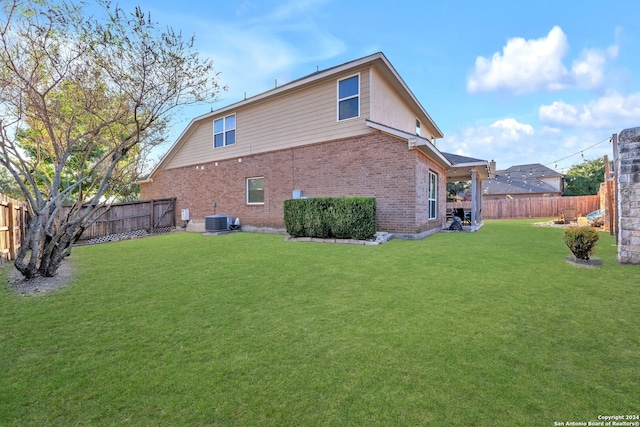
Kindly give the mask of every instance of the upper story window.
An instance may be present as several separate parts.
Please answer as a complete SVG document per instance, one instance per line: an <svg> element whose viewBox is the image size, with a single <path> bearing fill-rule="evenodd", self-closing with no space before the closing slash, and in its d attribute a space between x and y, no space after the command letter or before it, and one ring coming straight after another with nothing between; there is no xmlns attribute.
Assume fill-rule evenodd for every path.
<svg viewBox="0 0 640 427"><path fill-rule="evenodd" d="M421 124L419 120L417 118L416 121L416 133L417 135L421 135Z"/></svg>
<svg viewBox="0 0 640 427"><path fill-rule="evenodd" d="M338 81L338 121L358 117L359 115L359 97L360 93L359 74Z"/></svg>
<svg viewBox="0 0 640 427"><path fill-rule="evenodd" d="M229 145L235 144L236 140L236 118L235 114L215 120L214 123L214 148L217 148Z"/></svg>

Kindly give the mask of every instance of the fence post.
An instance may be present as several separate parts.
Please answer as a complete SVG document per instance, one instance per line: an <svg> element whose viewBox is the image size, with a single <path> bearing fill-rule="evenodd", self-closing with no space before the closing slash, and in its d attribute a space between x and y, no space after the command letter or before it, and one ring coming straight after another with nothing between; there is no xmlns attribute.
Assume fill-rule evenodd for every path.
<svg viewBox="0 0 640 427"><path fill-rule="evenodd" d="M14 260L16 256L15 239L15 227L14 206L13 202L9 201L8 205L7 216L6 220L7 220L9 252L8 255L8 260Z"/></svg>
<svg viewBox="0 0 640 427"><path fill-rule="evenodd" d="M605 218L607 219L610 235L615 235L615 223L614 219L615 215L615 207L613 201L613 192L612 179L609 161L607 154L604 157L604 162L605 170L604 174L605 190Z"/></svg>
<svg viewBox="0 0 640 427"><path fill-rule="evenodd" d="M110 209L107 209L106 214L107 232L106 234L108 235L113 233L110 217ZM104 209L104 208L105 207L101 208Z"/></svg>
<svg viewBox="0 0 640 427"><path fill-rule="evenodd" d="M619 242L619 221L618 184L619 169L618 155L619 157L618 148L618 135L613 133L611 139L612 143L613 157L613 197L614 215L613 219L616 241L617 246Z"/></svg>
<svg viewBox="0 0 640 427"><path fill-rule="evenodd" d="M172 213L173 211L172 220L172 227L176 228L176 214L177 216L176 207L176 203L177 199L175 198L173 198L171 202L172 204Z"/></svg>
<svg viewBox="0 0 640 427"><path fill-rule="evenodd" d="M150 202L150 216L149 214L150 222L150 233L153 234L155 227L155 211L154 202L153 198Z"/></svg>

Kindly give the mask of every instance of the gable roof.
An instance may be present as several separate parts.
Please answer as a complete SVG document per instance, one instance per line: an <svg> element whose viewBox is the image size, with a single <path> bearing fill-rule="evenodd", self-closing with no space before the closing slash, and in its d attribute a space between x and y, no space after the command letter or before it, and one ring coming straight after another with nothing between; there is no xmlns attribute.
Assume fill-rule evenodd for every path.
<svg viewBox="0 0 640 427"><path fill-rule="evenodd" d="M321 71L317 71L282 85L245 99L205 114L193 119L198 121L230 111L237 109L242 106L289 91L318 80L369 64L374 64L378 65L381 72L390 82L394 88L405 101L425 116L439 138L443 138L443 133L436 124L382 52L378 52L371 55L347 62Z"/></svg>
<svg viewBox="0 0 640 427"><path fill-rule="evenodd" d="M563 178L562 174L539 163L516 165L503 170L496 171L495 178L489 181L484 181L482 187L483 194L488 195L529 194L562 194L561 190L543 180L547 178Z"/></svg>
<svg viewBox="0 0 640 427"><path fill-rule="evenodd" d="M522 179L522 177L518 178L510 178L505 175L496 175L494 179L483 181L482 186L482 190L483 194L488 195L526 194L533 193L542 193L546 194L551 193L561 193L558 189L536 178Z"/></svg>
<svg viewBox="0 0 640 427"><path fill-rule="evenodd" d="M518 165L512 166L507 169L503 170L497 172L497 174L514 177L518 175L522 176L523 174L526 176L531 176L539 178L544 177L560 177L563 175L556 171L538 163L530 164Z"/></svg>
<svg viewBox="0 0 640 427"><path fill-rule="evenodd" d="M212 117L236 110L243 106L262 101L326 78L367 65L374 65L388 81L402 99L426 119L425 125L431 128L435 137L443 138L442 132L382 52L379 52L323 70L318 71L256 95L212 111L194 118L190 122L167 152L154 168L147 179L151 179L157 170L163 167L181 147L197 124Z"/></svg>

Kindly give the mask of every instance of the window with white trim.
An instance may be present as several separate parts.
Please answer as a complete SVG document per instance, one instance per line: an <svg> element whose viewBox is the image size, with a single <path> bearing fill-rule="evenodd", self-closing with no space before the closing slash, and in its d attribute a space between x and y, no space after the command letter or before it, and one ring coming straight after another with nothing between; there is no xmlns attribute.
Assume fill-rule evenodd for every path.
<svg viewBox="0 0 640 427"><path fill-rule="evenodd" d="M429 219L437 219L437 183L438 179L436 174L432 172L429 172L429 190L428 199L429 215Z"/></svg>
<svg viewBox="0 0 640 427"><path fill-rule="evenodd" d="M264 177L254 177L252 178L247 178L246 183L246 198L247 204L252 205L260 205L264 204Z"/></svg>
<svg viewBox="0 0 640 427"><path fill-rule="evenodd" d="M420 136L421 132L421 124L419 120L420 119L416 119L416 134Z"/></svg>
<svg viewBox="0 0 640 427"><path fill-rule="evenodd" d="M226 146L235 144L236 140L236 118L235 114L227 116L214 121L214 148L218 148Z"/></svg>
<svg viewBox="0 0 640 427"><path fill-rule="evenodd" d="M360 108L359 97L360 93L359 74L355 75L338 81L338 98L337 103L338 117L338 121L359 117L359 106Z"/></svg>

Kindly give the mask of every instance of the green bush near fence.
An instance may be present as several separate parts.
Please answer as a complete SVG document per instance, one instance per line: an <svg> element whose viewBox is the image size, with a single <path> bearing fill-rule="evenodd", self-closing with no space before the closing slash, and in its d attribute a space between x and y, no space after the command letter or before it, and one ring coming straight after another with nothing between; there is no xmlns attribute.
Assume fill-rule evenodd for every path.
<svg viewBox="0 0 640 427"><path fill-rule="evenodd" d="M332 198L324 197L322 198L295 199L286 200L284 204L284 219L287 233L294 237L305 237L351 239L368 239L374 235L377 227L376 204L375 198L367 197L342 197Z"/></svg>

